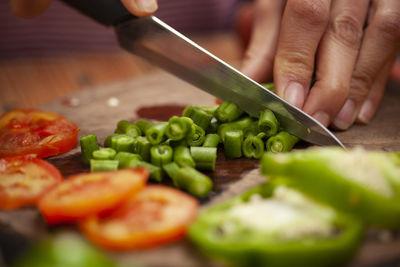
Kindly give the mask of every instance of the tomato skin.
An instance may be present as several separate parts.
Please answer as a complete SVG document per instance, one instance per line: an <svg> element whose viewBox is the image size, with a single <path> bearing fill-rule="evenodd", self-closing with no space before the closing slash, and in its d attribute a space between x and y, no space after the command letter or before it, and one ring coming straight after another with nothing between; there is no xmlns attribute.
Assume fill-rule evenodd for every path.
<svg viewBox="0 0 400 267"><path fill-rule="evenodd" d="M66 152L74 148L77 143L79 129L77 125L58 114L50 112L33 109L16 109L5 114L0 117L0 157L34 154L38 157L41 158Z"/></svg>
<svg viewBox="0 0 400 267"><path fill-rule="evenodd" d="M145 169L123 169L123 170L103 172L85 173L72 176L68 178L41 198L39 202L39 208L46 221L49 225L53 225L63 223L73 223L90 216L106 214L117 207L127 199L138 192L145 186L148 176L148 171Z"/></svg>
<svg viewBox="0 0 400 267"><path fill-rule="evenodd" d="M89 217L80 224L80 227L88 239L94 243L104 248L112 250L120 250L145 249L176 241L184 237L187 227L195 220L199 205L198 200L187 194L172 188L160 185L148 185L135 196L130 199L117 209L107 216L103 217L97 216Z"/></svg>
<svg viewBox="0 0 400 267"><path fill-rule="evenodd" d="M49 163L41 159L30 156L18 156L12 157L0 158L0 209L16 209L22 207L36 205L41 196L61 182L63 178L59 170Z"/></svg>

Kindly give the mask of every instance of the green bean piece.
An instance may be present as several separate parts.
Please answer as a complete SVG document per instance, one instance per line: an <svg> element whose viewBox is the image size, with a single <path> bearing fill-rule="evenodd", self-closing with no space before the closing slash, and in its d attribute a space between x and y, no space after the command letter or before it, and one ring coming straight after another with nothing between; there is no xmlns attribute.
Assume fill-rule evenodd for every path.
<svg viewBox="0 0 400 267"><path fill-rule="evenodd" d="M117 153L114 159L117 160L118 160L119 163L118 168L127 168L131 166L130 161L132 160L136 160L141 161L142 159L142 157L138 154L121 151Z"/></svg>
<svg viewBox="0 0 400 267"><path fill-rule="evenodd" d="M161 182L163 179L163 172L161 168L150 163L143 161L132 160L130 161L131 165L130 167L134 168L139 167L143 168L147 168L149 172L149 178L158 182Z"/></svg>
<svg viewBox="0 0 400 267"><path fill-rule="evenodd" d="M104 141L104 147L112 147L112 138L117 135L118 135L120 134L115 134L114 132L114 134L107 136Z"/></svg>
<svg viewBox="0 0 400 267"><path fill-rule="evenodd" d="M99 149L99 145L97 140L97 136L94 134L90 134L83 136L80 138L81 156L81 162L87 165L89 164L91 159L92 159L92 155L93 151L95 151Z"/></svg>
<svg viewBox="0 0 400 267"><path fill-rule="evenodd" d="M189 134L186 139L187 142L189 146L200 146L203 144L205 137L205 131L199 126L195 124L193 124L194 126L194 131Z"/></svg>
<svg viewBox="0 0 400 267"><path fill-rule="evenodd" d="M124 134L134 137L136 137L142 135L141 129L136 125L129 122L125 120L122 120L117 123L117 128L115 129L115 133Z"/></svg>
<svg viewBox="0 0 400 267"><path fill-rule="evenodd" d="M262 86L264 87L268 90L272 92L275 92L275 87L274 82L270 82L268 83L263 83Z"/></svg>
<svg viewBox="0 0 400 267"><path fill-rule="evenodd" d="M258 123L258 127L260 131L265 133L267 137L274 135L278 132L279 128L279 123L274 114L271 110L265 109L267 110L262 111L260 115Z"/></svg>
<svg viewBox="0 0 400 267"><path fill-rule="evenodd" d="M256 136L248 136L243 142L242 148L244 156L248 158L260 159L262 156L264 152L264 143L261 138L260 138Z"/></svg>
<svg viewBox="0 0 400 267"><path fill-rule="evenodd" d="M138 126L141 131L142 135L146 135L147 130L151 127L154 123L148 120L142 119L135 121L135 125Z"/></svg>
<svg viewBox="0 0 400 267"><path fill-rule="evenodd" d="M266 136L267 135L263 132L261 132L256 135L256 136L261 139L265 138Z"/></svg>
<svg viewBox="0 0 400 267"><path fill-rule="evenodd" d="M195 167L195 162L192 157L190 151L188 147L184 146L178 146L174 148L174 150L173 161L177 163L178 165L182 167L185 166Z"/></svg>
<svg viewBox="0 0 400 267"><path fill-rule="evenodd" d="M111 148L101 148L98 150L93 151L92 156L93 159L100 160L111 160L115 158L116 154L117 154L115 150Z"/></svg>
<svg viewBox="0 0 400 267"><path fill-rule="evenodd" d="M224 153L227 158L240 158L242 155L242 151L243 135L242 131L229 131L225 133L224 148Z"/></svg>
<svg viewBox="0 0 400 267"><path fill-rule="evenodd" d="M129 152L133 152L133 144L135 143L135 139L132 137L128 135L124 134L116 134L118 135L114 135L111 139L111 148L115 149L118 152L122 151Z"/></svg>
<svg viewBox="0 0 400 267"><path fill-rule="evenodd" d="M154 165L161 167L165 164L171 162L173 159L173 150L170 146L164 145L156 145L152 147L151 147L150 151L151 157L151 163Z"/></svg>
<svg viewBox="0 0 400 267"><path fill-rule="evenodd" d="M244 111L239 108L236 104L229 102L226 101L221 104L220 104L215 113L215 117L221 122L230 122L234 121L240 117L244 112Z"/></svg>
<svg viewBox="0 0 400 267"><path fill-rule="evenodd" d="M133 151L137 154L141 156L143 160L149 162L150 160L150 150L152 146L151 144L146 137L140 136L136 138L136 142L134 143L134 147Z"/></svg>
<svg viewBox="0 0 400 267"><path fill-rule="evenodd" d="M168 122L157 122L159 123L154 123L146 132L146 136L149 141L152 145L156 145L161 143L162 142L166 139L165 132L167 128L168 124Z"/></svg>
<svg viewBox="0 0 400 267"><path fill-rule="evenodd" d="M220 136L217 134L207 134L204 141L202 146L205 147L217 147L220 141Z"/></svg>
<svg viewBox="0 0 400 267"><path fill-rule="evenodd" d="M255 136L260 132L256 121L252 123L247 127L243 129L243 134L244 138L246 138L250 136Z"/></svg>
<svg viewBox="0 0 400 267"><path fill-rule="evenodd" d="M181 139L183 140L171 140L169 141L169 145L173 148L177 147L178 146L188 146L187 141L186 139Z"/></svg>
<svg viewBox="0 0 400 267"><path fill-rule="evenodd" d="M218 129L218 128L220 124L214 117L212 121L211 119L211 121L208 128L207 127L206 133L217 133Z"/></svg>
<svg viewBox="0 0 400 267"><path fill-rule="evenodd" d="M236 131L240 130L242 131L251 125L254 121L255 120L250 117L244 117L234 122L226 123L221 124L218 128L218 133L222 141L223 142L224 142L225 134L228 131Z"/></svg>
<svg viewBox="0 0 400 267"><path fill-rule="evenodd" d="M90 170L91 172L102 171L110 171L117 170L118 168L118 161L116 160L101 160L91 159L90 162Z"/></svg>
<svg viewBox="0 0 400 267"><path fill-rule="evenodd" d="M196 125L200 126L203 130L207 130L213 117L213 114L209 111L205 110L198 106L189 106L183 111L183 116L191 118Z"/></svg>
<svg viewBox="0 0 400 267"><path fill-rule="evenodd" d="M188 166L185 166L176 171L175 178L176 176L176 182L179 188L185 190L190 194L196 197L202 198L208 196L212 190L213 184L210 178L193 168Z"/></svg>
<svg viewBox="0 0 400 267"><path fill-rule="evenodd" d="M190 127L191 127L186 120L176 116L174 116L169 119L165 134L172 140L181 140L185 138L187 134L187 133L191 131Z"/></svg>
<svg viewBox="0 0 400 267"><path fill-rule="evenodd" d="M200 170L209 171L214 171L215 169L215 165L217 157L217 148L215 147L190 147L190 152L195 163L196 169Z"/></svg>
<svg viewBox="0 0 400 267"><path fill-rule="evenodd" d="M198 106L196 106L200 109L210 114L214 117L214 115L218 107L218 105L214 106L202 105Z"/></svg>
<svg viewBox="0 0 400 267"><path fill-rule="evenodd" d="M269 138L266 143L266 149L267 151L276 153L279 152L286 152L290 151L299 140L296 136L292 135L285 131L282 131L277 134L273 136L269 137Z"/></svg>
<svg viewBox="0 0 400 267"><path fill-rule="evenodd" d="M180 169L179 165L175 162L171 162L166 164L162 167L163 169L171 179L172 180L175 187L180 188L180 186L178 183L178 178L176 175L177 171Z"/></svg>

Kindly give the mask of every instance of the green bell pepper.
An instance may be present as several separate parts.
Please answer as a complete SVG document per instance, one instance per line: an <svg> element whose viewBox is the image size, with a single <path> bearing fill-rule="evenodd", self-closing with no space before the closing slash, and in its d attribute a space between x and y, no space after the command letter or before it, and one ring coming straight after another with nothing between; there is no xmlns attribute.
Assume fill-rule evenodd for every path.
<svg viewBox="0 0 400 267"><path fill-rule="evenodd" d="M348 151L332 147L294 151L290 153L281 153L277 154L269 153L264 154L261 160L261 167L262 173L270 177L277 176L284 176L294 181L300 190L338 209L358 216L363 219L366 223L389 228L400 229L400 169L391 155L387 152L367 151L359 148Z"/></svg>
<svg viewBox="0 0 400 267"><path fill-rule="evenodd" d="M354 254L363 237L364 229L362 222L356 218L319 203L293 188L288 180L274 180L273 182L267 183L252 189L242 195L203 211L199 216L197 220L189 229L189 238L206 254L236 266L341 266L350 260Z"/></svg>

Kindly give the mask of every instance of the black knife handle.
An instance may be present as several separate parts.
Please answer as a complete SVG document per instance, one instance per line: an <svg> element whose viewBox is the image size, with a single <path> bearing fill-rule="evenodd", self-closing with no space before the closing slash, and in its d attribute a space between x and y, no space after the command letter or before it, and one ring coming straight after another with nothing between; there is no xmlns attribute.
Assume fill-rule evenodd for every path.
<svg viewBox="0 0 400 267"><path fill-rule="evenodd" d="M137 18L129 12L123 5L120 0L60 0L63 2L95 20L100 23L106 26L110 26L115 25L119 23L128 19Z"/></svg>

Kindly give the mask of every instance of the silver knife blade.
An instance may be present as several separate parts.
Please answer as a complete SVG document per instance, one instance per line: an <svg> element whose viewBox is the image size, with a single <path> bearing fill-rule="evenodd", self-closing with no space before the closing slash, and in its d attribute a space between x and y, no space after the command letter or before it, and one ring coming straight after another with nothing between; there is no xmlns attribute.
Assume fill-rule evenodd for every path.
<svg viewBox="0 0 400 267"><path fill-rule="evenodd" d="M324 126L310 116L263 87L237 70L154 16L126 21L116 26L116 31L121 47L132 53L141 57L199 88L225 101L233 102L250 115L258 117L259 113L268 108L274 112L283 129L305 141L318 145L335 145L344 147L340 140Z"/></svg>

